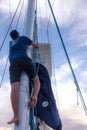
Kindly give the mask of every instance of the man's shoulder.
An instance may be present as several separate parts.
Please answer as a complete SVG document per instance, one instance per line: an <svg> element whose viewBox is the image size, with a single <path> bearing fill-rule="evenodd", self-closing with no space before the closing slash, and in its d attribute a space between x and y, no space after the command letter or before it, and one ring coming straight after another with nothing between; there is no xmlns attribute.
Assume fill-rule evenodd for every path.
<svg viewBox="0 0 87 130"><path fill-rule="evenodd" d="M27 42L33 41L31 39L26 36L20 36L19 38L20 40L29 41Z"/></svg>
<svg viewBox="0 0 87 130"><path fill-rule="evenodd" d="M28 37L24 36L20 36L19 39L30 39Z"/></svg>
<svg viewBox="0 0 87 130"><path fill-rule="evenodd" d="M27 44L30 45L33 41L29 38L26 36L20 36L19 39L19 41L24 41L26 45Z"/></svg>

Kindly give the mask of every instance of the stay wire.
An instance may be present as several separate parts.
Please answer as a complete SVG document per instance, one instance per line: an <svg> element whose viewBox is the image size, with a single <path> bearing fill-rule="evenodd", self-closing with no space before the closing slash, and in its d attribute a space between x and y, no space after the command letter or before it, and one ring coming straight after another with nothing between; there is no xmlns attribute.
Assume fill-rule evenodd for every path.
<svg viewBox="0 0 87 130"><path fill-rule="evenodd" d="M56 95L57 104L60 104L58 103L58 95L57 95L56 86L57 86L57 82L56 81L55 71L54 68L53 68L53 75L54 75L54 83L53 86L55 86L55 88L54 91ZM47 22L47 31L46 31L47 33L45 34L45 37L47 40L48 43L51 43L49 42L49 32L48 31L49 22L51 17L51 12L50 15L48 16L48 22ZM53 60L52 61L53 62L53 67L54 67L54 60L52 55L52 58ZM52 8L54 4L54 0L53 0L53 2L52 2ZM47 16L46 16L46 21L47 21ZM45 7L48 8L46 7L46 3L45 3ZM46 13L47 14L47 12ZM46 10L46 9L45 9ZM46 41L46 40L45 40Z"/></svg>
<svg viewBox="0 0 87 130"><path fill-rule="evenodd" d="M6 69L8 61L8 57L7 59L3 73L2 78L0 83L0 87L1 87L4 79ZM10 0L9 1L9 5L10 17L10 22L11 20L11 5ZM12 24L11 26L11 31L12 29Z"/></svg>
<svg viewBox="0 0 87 130"><path fill-rule="evenodd" d="M9 6L10 18L10 23L11 21L12 14L11 11L11 1L9 0ZM11 26L11 31L12 29L12 24Z"/></svg>
<svg viewBox="0 0 87 130"><path fill-rule="evenodd" d="M19 15L18 20L16 25L16 29L17 29L20 19L21 16L24 3L24 0L22 2L22 3Z"/></svg>
<svg viewBox="0 0 87 130"><path fill-rule="evenodd" d="M10 24L8 28L3 41L0 47L0 51L1 50L4 44L8 34L10 29L15 17L18 10L19 6L21 2L21 0L20 0L14 14Z"/></svg>
<svg viewBox="0 0 87 130"><path fill-rule="evenodd" d="M69 64L70 70L71 70L74 81L75 84L77 89L78 89L79 94L82 105L86 115L87 115L87 108L84 100L82 94L78 83L74 72L69 58L67 51L65 47L64 42L62 36L60 32L60 29L59 28L54 14L50 1L48 0L48 3L51 10L51 12L53 16L54 20L58 33L58 34L60 37L60 38L64 51Z"/></svg>
<svg viewBox="0 0 87 130"><path fill-rule="evenodd" d="M56 87L57 89L57 84L55 71L55 66L54 59L52 51L52 50L51 48L52 59L51 57L53 66L52 68L54 68L52 70L54 79L54 83L53 86L55 87L54 91L55 93L58 106L59 107L58 95L57 92ZM49 38L49 34L47 29L47 39L48 43L50 43Z"/></svg>
<svg viewBox="0 0 87 130"><path fill-rule="evenodd" d="M40 34L38 38L39 38L39 41L42 41L43 36L43 32L42 27L40 33ZM40 12L40 16L41 17L42 17L41 13L41 11L39 10L41 6L40 7L41 3L41 0L38 2L38 12ZM42 18L41 19L40 17L39 23L40 24L38 25L43 26L42 19L41 21ZM42 9L43 11L43 8Z"/></svg>
<svg viewBox="0 0 87 130"><path fill-rule="evenodd" d="M78 26L78 22L76 18L75 17L75 13L74 15L73 11L70 11L73 19L76 26L76 29L80 36L80 37L79 41L80 39L83 44L83 40L81 32ZM68 8L70 8L70 4L69 1L66 1Z"/></svg>
<svg viewBox="0 0 87 130"><path fill-rule="evenodd" d="M8 62L8 57L5 65L5 67L3 73L2 78L0 82L0 88L1 88L4 78L7 66Z"/></svg>
<svg viewBox="0 0 87 130"><path fill-rule="evenodd" d="M24 18L23 29L23 36L25 31L25 30L26 18L27 11L26 12L25 10ZM27 10L28 7L25 9Z"/></svg>
<svg viewBox="0 0 87 130"><path fill-rule="evenodd" d="M0 7L1 5L3 1L4 0L0 0Z"/></svg>
<svg viewBox="0 0 87 130"><path fill-rule="evenodd" d="M37 115L37 108L33 109L34 108L30 108L30 130L37 130L38 129L37 126L38 128L37 120L37 116L35 116L34 115L35 112L35 115ZM35 82L36 78L36 76L38 73L39 67L39 63L37 69L36 67L36 54L37 52L36 51L38 50L33 48L33 57L34 71L34 83L32 89L31 97L32 97L34 89ZM37 30L37 0L36 0L36 4L35 15L34 28L33 38L35 42L37 42L38 45L38 41Z"/></svg>
<svg viewBox="0 0 87 130"><path fill-rule="evenodd" d="M34 28L36 27L34 38L35 41L38 45L38 41L37 28L38 30L37 21L37 1L39 0L36 0L36 4L35 17L35 24L34 22L35 27ZM39 55L38 59L41 61L40 59L40 54L39 49L34 49L34 57L33 55L34 59L34 63L36 63L36 54L37 56L36 51L38 52L38 57ZM34 75L38 74L39 67L38 66L36 70L35 68L35 72L36 74Z"/></svg>
<svg viewBox="0 0 87 130"><path fill-rule="evenodd" d="M47 23L47 28L46 26L47 30L47 34L48 32L49 23L51 18L51 14L50 12ZM53 9L54 3L55 0L53 0L52 7ZM46 40L46 35L45 38Z"/></svg>
<svg viewBox="0 0 87 130"><path fill-rule="evenodd" d="M4 79L4 76L5 76L5 71L6 71L7 63L8 63L8 57L5 65L4 71L3 70L2 79L1 78L0 87L1 87ZM11 10L10 10L10 20L11 20ZM23 1L21 9L23 7L24 0ZM10 0L9 0L9 5L11 7ZM17 22L16 29L18 25L18 22ZM11 30L12 30L12 26L11 26ZM11 8L10 8L11 9ZM19 20L18 21L19 21Z"/></svg>

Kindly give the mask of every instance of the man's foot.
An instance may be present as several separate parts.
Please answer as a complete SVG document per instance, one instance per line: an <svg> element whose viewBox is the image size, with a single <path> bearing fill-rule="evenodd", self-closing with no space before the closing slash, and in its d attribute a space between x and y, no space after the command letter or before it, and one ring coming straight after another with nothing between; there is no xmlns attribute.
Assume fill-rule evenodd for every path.
<svg viewBox="0 0 87 130"><path fill-rule="evenodd" d="M9 124L13 124L14 123L19 124L19 120L20 122L19 118L14 118L10 121L6 123Z"/></svg>

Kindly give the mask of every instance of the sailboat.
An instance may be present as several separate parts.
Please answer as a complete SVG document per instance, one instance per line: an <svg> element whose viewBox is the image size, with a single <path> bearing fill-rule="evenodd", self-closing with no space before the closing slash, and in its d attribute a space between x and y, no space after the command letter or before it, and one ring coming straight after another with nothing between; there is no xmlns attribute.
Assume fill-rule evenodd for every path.
<svg viewBox="0 0 87 130"><path fill-rule="evenodd" d="M41 124L39 123L43 122L53 129L56 129L61 130L61 121L58 112L54 96L52 91L50 78L49 74L50 72L50 76L51 75L51 64L48 59L51 61L51 58L49 53L50 51L49 44L41 44L40 47L40 59L38 59L37 54L38 56L38 52L36 52L36 60L35 58L35 54L34 56L35 62L38 69L38 73L40 80L41 84L40 91L38 95L38 100L37 104L35 108L35 114L31 112L33 112L33 110L30 109L30 113L29 115L29 111L25 105L24 106L26 97L27 97L27 100L29 95L26 95L30 92L26 93L29 88L27 88L29 86L28 82L29 84L28 78L24 77L27 75L23 73L21 77L20 95L20 109L19 107L20 115L20 122L18 126L16 125L14 126L14 130L28 130L29 126L28 126L30 121L30 129L32 130L37 129L33 126L35 126L34 121L34 117L32 116L37 116L35 117L40 119L39 120L38 124ZM34 40L37 35L33 30L34 27L36 30L36 21L34 21L35 13L35 1L29 0L28 2L28 6L26 22L25 27L25 35L32 39L33 37L33 31L34 33ZM47 59L46 57L45 62L48 60L48 64L47 67L50 68L49 72L47 70L45 66L43 66L44 60L43 62L44 57L42 56L41 58L41 54L45 55L46 52ZM42 63L41 65L41 61L42 59ZM30 114L30 118L29 120L29 116ZM31 56L32 55L28 56L31 57ZM39 62L36 61L39 60ZM37 123L37 118L36 121ZM48 45L48 49L47 47ZM50 121L49 119L50 117ZM30 50L29 51L30 53ZM26 91L25 89L26 88Z"/></svg>
<svg viewBox="0 0 87 130"><path fill-rule="evenodd" d="M21 87L22 85L20 92L20 109L21 121L19 126L15 125L14 126L14 130L23 130L21 129L25 130L25 129L27 130L29 127L29 109L27 108L27 101L29 100L28 97L28 93L25 93L29 91L27 87L29 82L27 77L26 74L23 73L23 76L21 78ZM25 35L32 39L33 35L33 29L35 25L34 23L35 17L35 0L29 0L28 3L28 8L27 12L29 13L26 14L27 18L26 20L24 33ZM78 92L79 91L81 99L83 106L83 107L86 113L86 106L84 101L79 87L75 76L73 70L73 69L70 63L69 59L68 59L70 66L74 79L74 80L76 84ZM53 15L55 22L56 25L58 30L58 25L55 18L54 13ZM42 103L44 104L43 106L49 105L48 104L47 100L46 102ZM46 123L43 119L42 122L44 122L44 123L43 127L44 125L46 126L45 122ZM59 31L58 33L60 34L60 38L61 36L61 35ZM27 54L30 56L31 58L31 54ZM51 8L52 14L53 12ZM51 75L50 71L49 71L50 75ZM47 69L49 70L49 67ZM49 4L51 7L50 3ZM25 81L27 80L28 82ZM29 16L29 20L28 18ZM26 104L25 102L26 100ZM24 105L25 103L26 105ZM35 35L36 37L36 34ZM66 50L65 51L66 53ZM67 53L66 54L67 56ZM42 68L42 65L41 66ZM44 69L44 66L43 67Z"/></svg>

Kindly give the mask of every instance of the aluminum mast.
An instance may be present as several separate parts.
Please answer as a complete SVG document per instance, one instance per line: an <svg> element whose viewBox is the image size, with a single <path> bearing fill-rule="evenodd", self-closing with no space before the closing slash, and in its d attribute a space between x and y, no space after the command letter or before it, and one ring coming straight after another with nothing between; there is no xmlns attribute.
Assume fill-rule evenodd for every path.
<svg viewBox="0 0 87 130"><path fill-rule="evenodd" d="M21 76L20 88L19 97L19 109L20 121L19 125L14 125L14 130L28 130L29 128L29 111L27 102L28 102L29 86L29 79L27 75L23 72ZM25 26L24 35L30 38L31 39L33 39L33 33L34 23L35 7L35 0L28 0L28 7L27 11L26 18ZM31 57L31 49L28 49L28 56Z"/></svg>

